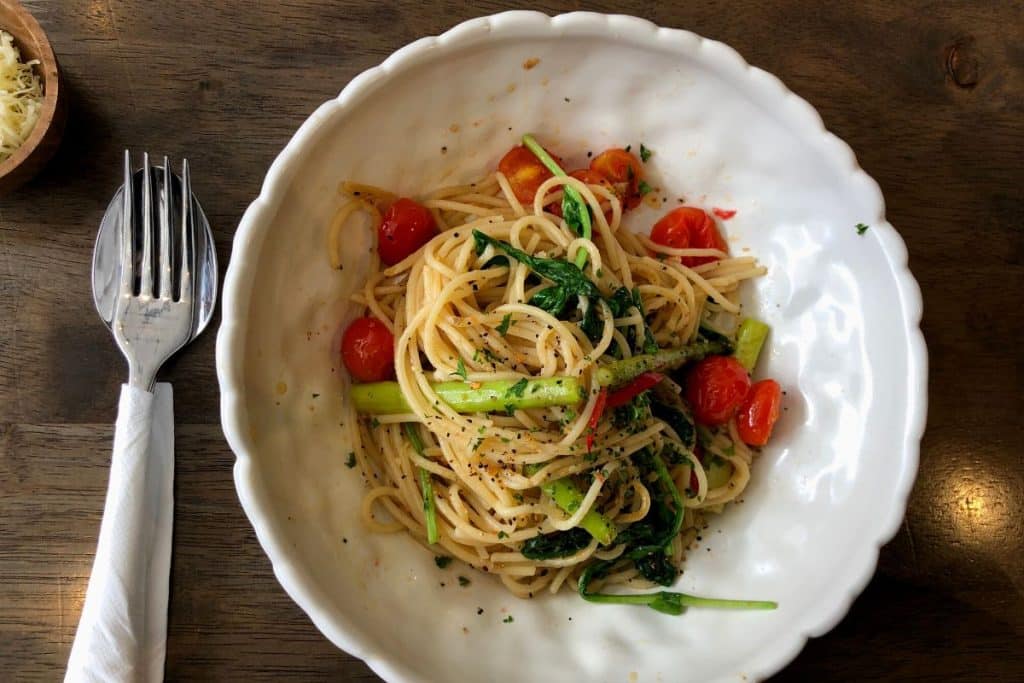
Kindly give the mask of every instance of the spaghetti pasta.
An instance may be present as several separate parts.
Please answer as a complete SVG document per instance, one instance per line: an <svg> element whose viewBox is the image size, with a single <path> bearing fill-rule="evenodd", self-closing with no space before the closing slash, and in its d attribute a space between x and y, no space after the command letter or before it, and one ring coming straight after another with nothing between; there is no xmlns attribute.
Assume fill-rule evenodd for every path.
<svg viewBox="0 0 1024 683"><path fill-rule="evenodd" d="M622 225L624 193L612 183L584 182L570 175L551 174L538 185L531 201L523 201L516 178L498 170L470 184L437 189L420 199L439 232L392 266L374 256L371 273L352 300L394 335L394 376L408 410L359 419L357 462L369 485L361 512L368 529L383 533L403 530L428 548L425 490L417 484L420 469L431 482L439 543L431 548L496 576L515 596L530 597L577 583L587 567L600 566L589 587L629 583L633 588L670 583L709 511L718 511L743 493L755 452L742 442L734 416L721 427L694 426L678 385L659 374L645 381L661 384L633 395L598 381L598 369L615 362L638 368L664 350L716 344L708 322L739 314L738 289L742 282L766 272L752 257L732 258L723 248L681 248L659 243ZM342 233L356 212L368 214L376 231L395 195L374 186L345 182L338 189L346 198L326 233L331 265L341 264ZM505 409L466 414L440 397L437 384L462 381L470 392L506 380ZM524 408L518 402L536 378L575 378L583 390L572 402ZM578 235L559 209L574 189L590 217L592 233ZM402 433L406 422L414 422L424 448L419 452ZM565 269L584 256L586 261L576 274ZM640 553L644 546L658 545L657 555Z"/></svg>

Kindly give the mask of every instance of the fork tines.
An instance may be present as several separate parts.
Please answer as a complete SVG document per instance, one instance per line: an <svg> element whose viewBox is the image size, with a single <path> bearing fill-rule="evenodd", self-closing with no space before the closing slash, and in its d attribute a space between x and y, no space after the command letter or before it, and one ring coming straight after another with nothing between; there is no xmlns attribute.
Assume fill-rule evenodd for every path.
<svg viewBox="0 0 1024 683"><path fill-rule="evenodd" d="M183 160L180 182L171 171L168 159L165 155L161 169L152 169L148 153L143 154L143 171L141 175L141 202L135 202L136 189L130 151L126 150L124 157L123 211L121 225L121 289L123 294L177 301L182 301L191 299L196 241L192 205L192 196L188 160ZM175 205L176 189L181 195L180 211ZM175 217L181 222L177 232L172 229ZM154 175L159 179L158 187L154 188ZM141 222L136 218L141 213Z"/></svg>

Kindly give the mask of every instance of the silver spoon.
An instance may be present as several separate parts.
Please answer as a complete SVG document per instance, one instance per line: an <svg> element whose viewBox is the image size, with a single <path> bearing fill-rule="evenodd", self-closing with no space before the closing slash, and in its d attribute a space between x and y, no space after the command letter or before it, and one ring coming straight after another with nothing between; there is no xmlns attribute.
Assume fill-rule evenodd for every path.
<svg viewBox="0 0 1024 683"><path fill-rule="evenodd" d="M94 253L92 280L95 305L129 364L128 382L121 389L106 498L92 571L66 670L65 683L84 681L157 681L163 679L173 513L174 441L173 399L170 384L154 382L161 365L203 330L212 316L217 290L217 265L209 223L191 192L187 161L183 161L181 178L172 173L166 156L162 167L151 167L148 155L144 155L143 170L133 173L130 153L124 152L124 184L117 190L102 220Z"/></svg>
<svg viewBox="0 0 1024 683"><path fill-rule="evenodd" d="M115 193L102 219L93 254L92 288L95 307L108 328L111 327L115 312L120 279L121 234L124 188L123 184ZM218 267L212 232L208 220L193 193L191 210L197 228L195 249L196 259L194 288L195 306L191 338L198 336L208 324L214 312L218 283ZM171 225L177 225L181 222L182 188L180 177L171 172L171 201L167 202L171 208ZM163 193L163 167L156 166L151 169L154 191ZM142 193L143 169L133 174L133 197L140 197Z"/></svg>

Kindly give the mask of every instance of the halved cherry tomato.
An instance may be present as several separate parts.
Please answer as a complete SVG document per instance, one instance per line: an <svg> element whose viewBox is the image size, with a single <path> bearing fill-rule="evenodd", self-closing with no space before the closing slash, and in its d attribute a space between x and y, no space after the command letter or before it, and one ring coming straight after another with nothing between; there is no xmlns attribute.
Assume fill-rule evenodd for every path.
<svg viewBox="0 0 1024 683"><path fill-rule="evenodd" d="M737 427L740 438L747 444L753 446L764 446L768 441L774 426L780 415L781 389L776 381L769 379L753 383L739 411L737 418Z"/></svg>
<svg viewBox="0 0 1024 683"><path fill-rule="evenodd" d="M588 185L599 185L605 187L611 192L615 192L613 185L602 175L588 168L574 170L569 172L569 176L575 178ZM563 216L561 204L558 202L553 202L546 207L549 212L561 218ZM606 219L610 222L612 213L610 209L605 212Z"/></svg>
<svg viewBox="0 0 1024 683"><path fill-rule="evenodd" d="M686 397L697 421L708 426L715 426L725 424L736 414L750 390L750 380L745 368L732 356L708 356L695 365L688 374L686 381Z"/></svg>
<svg viewBox="0 0 1024 683"><path fill-rule="evenodd" d="M378 252L385 265L394 265L415 252L428 242L437 233L437 227L433 217L428 209L409 198L399 198L384 213L378 231Z"/></svg>
<svg viewBox="0 0 1024 683"><path fill-rule="evenodd" d="M570 176L577 179L586 184L591 185L599 185L607 187L610 191L612 188L612 184L606 176L590 168L581 168L569 172Z"/></svg>
<svg viewBox="0 0 1024 683"><path fill-rule="evenodd" d="M717 249L728 253L728 246L718 229L713 218L700 208L685 206L674 209L661 218L652 228L651 240L657 244L679 249L693 248L708 249ZM682 257L681 262L690 268L715 261L714 257Z"/></svg>
<svg viewBox="0 0 1024 683"><path fill-rule="evenodd" d="M498 169L507 179L515 195L520 202L532 206L536 192L541 184L553 176L536 155L524 146L517 146L508 151L499 162ZM551 155L556 162L561 166L561 161L558 157Z"/></svg>
<svg viewBox="0 0 1024 683"><path fill-rule="evenodd" d="M633 208L640 204L642 196L639 192L639 184L642 179L643 168L640 160L630 152L620 148L612 148L603 152L593 159L590 164L590 169L601 175L614 185L623 203L625 208Z"/></svg>
<svg viewBox="0 0 1024 683"><path fill-rule="evenodd" d="M350 374L356 379L362 382L384 381L394 377L394 337L386 325L376 318L370 317L362 317L353 321L344 332L341 348L342 359Z"/></svg>

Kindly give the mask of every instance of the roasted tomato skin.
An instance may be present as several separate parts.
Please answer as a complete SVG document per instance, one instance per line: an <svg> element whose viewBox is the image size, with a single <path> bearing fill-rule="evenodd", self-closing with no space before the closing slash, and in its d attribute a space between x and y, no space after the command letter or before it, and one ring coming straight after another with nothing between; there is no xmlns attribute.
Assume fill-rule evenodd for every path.
<svg viewBox="0 0 1024 683"><path fill-rule="evenodd" d="M375 317L360 317L349 324L343 335L341 347L341 354L344 365L351 375L360 382L373 382L394 379L394 337L386 325Z"/></svg>
<svg viewBox="0 0 1024 683"><path fill-rule="evenodd" d="M436 222L428 209L409 198L400 198L394 202L385 210L378 231L378 253L382 261L387 265L395 265L417 251L437 234Z"/></svg>
<svg viewBox="0 0 1024 683"><path fill-rule="evenodd" d="M640 204L642 197L639 191L639 185L643 177L643 167L641 161L629 151L621 148L610 148L597 156L590 162L589 169L604 177L614 186L622 201L625 209L634 208Z"/></svg>
<svg viewBox="0 0 1024 683"><path fill-rule="evenodd" d="M696 364L689 372L686 378L686 397L696 419L699 423L709 426L716 426L725 424L737 413L748 394L751 384L746 370L741 363L732 357L715 355L707 357Z"/></svg>
<svg viewBox="0 0 1024 683"><path fill-rule="evenodd" d="M684 206L671 210L652 227L651 240L657 244L673 248L715 249L728 253L728 246L721 234L713 218L705 211L696 207ZM718 260L712 256L702 256L698 257L681 257L682 264L691 268Z"/></svg>
<svg viewBox="0 0 1024 683"><path fill-rule="evenodd" d="M740 438L747 444L751 446L763 446L767 444L775 424L780 416L781 394L781 387L775 380L767 379L756 382L752 385L737 415L737 427Z"/></svg>
<svg viewBox="0 0 1024 683"><path fill-rule="evenodd" d="M517 199L525 205L532 206L537 191L541 184L553 176L552 172L546 167L534 153L524 146L516 146L509 150L499 162L498 169L507 179ZM559 158L552 155L553 159L561 166L561 162Z"/></svg>

